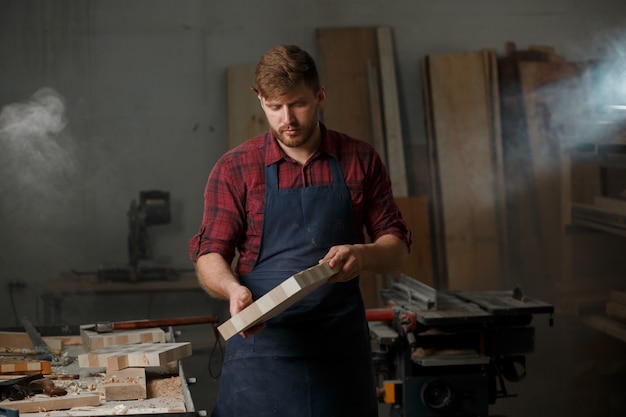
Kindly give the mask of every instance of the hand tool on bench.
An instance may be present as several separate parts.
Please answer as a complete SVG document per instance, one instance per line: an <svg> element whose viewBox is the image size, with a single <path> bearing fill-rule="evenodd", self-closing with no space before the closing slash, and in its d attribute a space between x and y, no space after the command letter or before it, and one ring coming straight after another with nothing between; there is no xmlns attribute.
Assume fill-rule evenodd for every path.
<svg viewBox="0 0 626 417"><path fill-rule="evenodd" d="M92 330L101 333L107 333L116 330L125 330L144 329L156 327L174 326L213 323L218 323L219 319L218 316L212 315L200 316L162 319L151 319L131 321L111 322L98 322L92 325L81 326L81 330Z"/></svg>
<svg viewBox="0 0 626 417"><path fill-rule="evenodd" d="M21 320L22 324L26 331L34 347L36 353L33 358L41 360L45 360L53 362L56 357L52 352L39 333L27 317L22 317Z"/></svg>
<svg viewBox="0 0 626 417"><path fill-rule="evenodd" d="M55 385L52 379L44 377L44 375L40 373L31 375L20 377L0 382L0 400L5 400L16 401L24 399L38 393L44 393L51 397L56 396L63 396L67 394L66 390Z"/></svg>
<svg viewBox="0 0 626 417"><path fill-rule="evenodd" d="M28 386L28 387L36 393L43 392L51 397L58 396L63 396L67 394L67 392L65 389L55 386L54 382L50 379L46 378L41 378L31 381Z"/></svg>
<svg viewBox="0 0 626 417"><path fill-rule="evenodd" d="M13 379L0 381L0 400L11 400L9 401L21 400L31 395L32 391L28 388L28 384L32 381L43 378L43 374L39 373L31 375L14 378Z"/></svg>

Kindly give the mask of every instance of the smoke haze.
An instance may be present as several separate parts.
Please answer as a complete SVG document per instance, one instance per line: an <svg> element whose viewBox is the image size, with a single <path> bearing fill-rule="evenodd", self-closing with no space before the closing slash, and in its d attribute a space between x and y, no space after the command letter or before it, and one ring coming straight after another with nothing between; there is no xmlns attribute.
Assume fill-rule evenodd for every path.
<svg viewBox="0 0 626 417"><path fill-rule="evenodd" d="M72 139L65 131L68 121L66 115L66 107L64 98L52 88L45 87L35 92L28 101L6 105L0 113L0 187L3 197L1 206L4 218L20 217L18 213L24 214L29 213L35 217L46 217L46 212L55 201L68 191L68 186L75 171L75 162Z"/></svg>

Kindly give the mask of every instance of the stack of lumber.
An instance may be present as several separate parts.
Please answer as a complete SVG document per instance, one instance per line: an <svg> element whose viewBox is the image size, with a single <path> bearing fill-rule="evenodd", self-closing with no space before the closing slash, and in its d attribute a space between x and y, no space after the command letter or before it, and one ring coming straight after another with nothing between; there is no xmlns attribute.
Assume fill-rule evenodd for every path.
<svg viewBox="0 0 626 417"><path fill-rule="evenodd" d="M136 400L147 398L147 392L146 367L167 367L186 357L191 356L192 352L191 344L187 342L180 343L143 343L120 345L112 345L78 355L79 366L83 368L106 368L105 378L102 384L104 389L106 401Z"/></svg>

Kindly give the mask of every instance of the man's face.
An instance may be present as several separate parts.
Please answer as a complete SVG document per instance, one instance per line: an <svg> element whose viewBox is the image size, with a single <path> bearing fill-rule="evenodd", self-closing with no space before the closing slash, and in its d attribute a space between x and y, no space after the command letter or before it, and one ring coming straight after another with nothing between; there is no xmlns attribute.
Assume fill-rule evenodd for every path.
<svg viewBox="0 0 626 417"><path fill-rule="evenodd" d="M317 112L323 103L325 93L322 87L316 94L303 83L283 96L269 98L259 97L261 104L274 135L283 145L290 147L299 147L305 144L312 137L316 130L318 121Z"/></svg>

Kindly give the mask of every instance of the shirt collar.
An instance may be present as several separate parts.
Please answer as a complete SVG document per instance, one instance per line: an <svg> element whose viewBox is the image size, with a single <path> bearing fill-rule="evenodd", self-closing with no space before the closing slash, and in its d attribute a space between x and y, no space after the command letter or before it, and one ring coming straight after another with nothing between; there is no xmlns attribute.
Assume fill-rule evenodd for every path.
<svg viewBox="0 0 626 417"><path fill-rule="evenodd" d="M275 139L271 130L269 130L266 135L266 146L265 165L268 166L277 162L287 157L286 153L282 149L278 144L276 139ZM320 151L336 158L337 156L337 150L338 144L322 122L319 122L322 139L320 149Z"/></svg>

